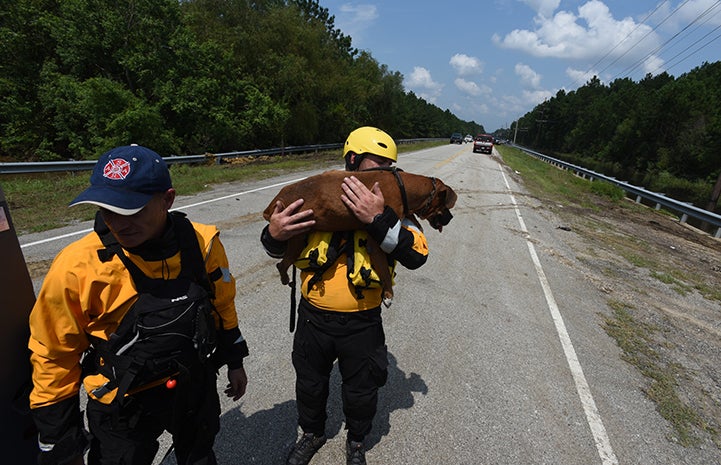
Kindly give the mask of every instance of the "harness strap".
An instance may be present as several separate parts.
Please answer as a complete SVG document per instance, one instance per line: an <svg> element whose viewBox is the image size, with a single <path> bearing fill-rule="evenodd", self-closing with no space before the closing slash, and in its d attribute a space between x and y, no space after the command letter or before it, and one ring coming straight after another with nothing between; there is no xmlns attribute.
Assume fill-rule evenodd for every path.
<svg viewBox="0 0 721 465"><path fill-rule="evenodd" d="M201 285L209 294L212 299L214 294L195 233L192 223L181 212L171 212L169 218L177 239L181 256L181 269L179 277L185 277ZM96 215L94 228L105 248L97 251L100 262L107 262L116 254L128 270L139 292L151 290L165 281L161 278L157 279L147 277L139 268L124 252L118 241L104 222L99 211Z"/></svg>
<svg viewBox="0 0 721 465"><path fill-rule="evenodd" d="M313 276L308 280L307 291L309 293L313 286L321 280L323 273L327 270L337 261L339 257L349 249L349 243L351 251L353 246L352 241L348 236L353 234L351 232L334 232L331 237L326 258L326 262L315 270ZM341 240L346 237L346 242L341 246Z"/></svg>
<svg viewBox="0 0 721 465"><path fill-rule="evenodd" d="M95 357L110 358L106 363L112 363L112 372L121 375L110 377L108 382L92 392L98 398L118 387L116 399L122 399L143 367L146 357L129 357L120 353L114 354L110 348L114 340L118 338L117 334L124 334L129 326L135 324L137 308L134 304L123 318L115 332L109 336L108 341L95 337L90 337ZM181 270L177 279L184 278L196 282L206 291L211 299L214 295L210 279L207 273L197 237L191 222L181 212L171 212L169 218L179 246L181 265ZM100 211L95 216L94 228L105 248L96 251L101 262L108 262L115 254L121 260L130 274L139 294L151 291L166 281L161 278L155 279L147 276L125 253L117 240L103 220ZM182 372L184 367L179 366ZM212 274L216 275L219 270Z"/></svg>
<svg viewBox="0 0 721 465"><path fill-rule="evenodd" d="M408 205L407 196L404 184L400 175L397 169L394 166L392 171L395 177L398 184L401 195L403 206L403 217L407 216L409 211Z"/></svg>
<svg viewBox="0 0 721 465"><path fill-rule="evenodd" d="M432 202L435 197L437 189L436 177L431 177L432 187L431 193L430 193L428 198L422 207L418 209L417 213L422 219L426 218L428 214L428 210L430 207Z"/></svg>
<svg viewBox="0 0 721 465"><path fill-rule="evenodd" d="M296 314L297 305L296 300L296 267L294 263L292 266L292 279L289 284L291 289L290 298L290 311L289 328L289 332L293 333L295 328Z"/></svg>
<svg viewBox="0 0 721 465"><path fill-rule="evenodd" d="M382 166L380 167L375 167L363 171L389 171L393 173L398 185L400 191L403 207L403 215L404 217L408 216L409 212L406 190L401 175L398 173L404 171L396 166Z"/></svg>

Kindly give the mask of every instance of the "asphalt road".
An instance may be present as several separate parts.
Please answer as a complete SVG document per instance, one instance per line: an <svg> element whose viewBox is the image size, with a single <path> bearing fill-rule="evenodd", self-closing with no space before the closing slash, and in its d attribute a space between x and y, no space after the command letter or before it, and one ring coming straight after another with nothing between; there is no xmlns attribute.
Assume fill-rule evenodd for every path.
<svg viewBox="0 0 721 465"><path fill-rule="evenodd" d="M472 153L470 144L456 144L400 155L399 166L409 172L439 177L459 194L452 222L440 233L426 226L430 252L427 264L414 272L398 267L393 307L383 313L390 359L388 384L381 390L378 412L368 444L368 464L703 464L702 451L689 450L668 441L669 427L641 391L644 382L636 370L622 361L616 344L601 328L602 314L608 312L605 297L570 266L574 258L552 216L526 194L494 157ZM289 288L280 284L273 260L266 256L258 240L264 221L260 213L283 183L316 173L306 172L259 182L224 184L200 195L178 198L175 205L196 221L218 224L237 282L237 310L252 354L246 361L249 383L247 395L237 403L223 400L222 430L215 445L220 464L281 464L297 433L295 424L294 375L290 359L292 336L288 330ZM327 433L330 439L311 462L316 465L344 464L345 434L336 369L332 382ZM20 238L26 262L49 259L90 223ZM224 373L220 373L219 390L225 386ZM161 455L169 446L164 439ZM162 463L175 464L171 456Z"/></svg>

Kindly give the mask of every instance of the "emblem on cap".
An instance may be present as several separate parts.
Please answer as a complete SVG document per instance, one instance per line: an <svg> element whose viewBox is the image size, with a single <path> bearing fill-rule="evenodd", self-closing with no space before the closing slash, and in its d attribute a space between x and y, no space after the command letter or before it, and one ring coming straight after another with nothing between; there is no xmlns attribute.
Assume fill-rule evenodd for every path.
<svg viewBox="0 0 721 465"><path fill-rule="evenodd" d="M108 161L103 170L103 176L109 179L116 180L120 180L125 179L130 172L131 167L129 162L123 159L117 158L119 159L112 159Z"/></svg>

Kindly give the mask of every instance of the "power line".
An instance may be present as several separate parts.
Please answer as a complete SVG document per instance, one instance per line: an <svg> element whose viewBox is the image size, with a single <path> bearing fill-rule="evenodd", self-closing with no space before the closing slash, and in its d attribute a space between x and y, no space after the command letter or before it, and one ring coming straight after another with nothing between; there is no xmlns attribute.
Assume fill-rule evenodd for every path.
<svg viewBox="0 0 721 465"><path fill-rule="evenodd" d="M621 75L628 76L646 61L650 57L658 52L669 44L682 34L682 33L702 19L703 17L708 15L712 10L721 5L721 1L716 1L713 5L708 8L694 19L694 20L668 39L662 44L647 54L633 65L616 74L612 79L612 80ZM707 18L701 25L709 21L717 13L715 13ZM673 13L677 12L681 8L682 4Z"/></svg>
<svg viewBox="0 0 721 465"><path fill-rule="evenodd" d="M677 62L672 65L666 66L666 71L678 65L712 43L721 38L721 33L715 37L701 46L694 50L690 53ZM707 37L714 32L721 29L721 24L711 31L687 47L669 60L667 64L696 44ZM652 74L661 69L661 67L659 67L654 70Z"/></svg>
<svg viewBox="0 0 721 465"><path fill-rule="evenodd" d="M628 35L620 41L605 54L595 63L588 68L583 74L585 76L594 68L598 65L605 59L615 50L622 44L626 41L652 16L663 4L663 2L659 2L655 9L645 16ZM571 85L573 88L577 84L580 79L576 79ZM601 72L608 68L608 66L601 71Z"/></svg>
<svg viewBox="0 0 721 465"><path fill-rule="evenodd" d="M696 25L692 30L688 31L685 35L686 37L690 36L704 25L710 21L714 18L720 13L721 13L721 10L720 10L710 15L706 15L706 18L701 22L697 24ZM721 1L719 1L713 6L708 10L710 10L716 8L717 6L721 6ZM677 43L679 42L678 40Z"/></svg>
<svg viewBox="0 0 721 465"><path fill-rule="evenodd" d="M656 30L664 23L679 11L683 6L687 4L690 0L684 0L681 4L674 9L671 13L654 27L640 38L635 44L627 49L624 53L619 56L602 70L598 73L601 73L617 62L632 50L636 46L642 42L646 37ZM614 78L618 76L617 74Z"/></svg>

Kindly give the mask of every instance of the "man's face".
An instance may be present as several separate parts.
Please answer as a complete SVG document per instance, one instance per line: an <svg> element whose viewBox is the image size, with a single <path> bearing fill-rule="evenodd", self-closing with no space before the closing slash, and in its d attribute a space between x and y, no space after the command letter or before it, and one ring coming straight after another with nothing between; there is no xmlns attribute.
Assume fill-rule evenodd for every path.
<svg viewBox="0 0 721 465"><path fill-rule="evenodd" d="M164 232L167 219L167 213L175 199L175 189L169 189L168 191L154 195L144 208L135 214L126 216L115 213L106 209L101 209L102 216L106 224L121 245L126 248L136 247L151 239L160 237Z"/></svg>
<svg viewBox="0 0 721 465"><path fill-rule="evenodd" d="M382 167L389 167L393 163L390 159L371 154L366 154L359 165L359 170L365 170L373 168Z"/></svg>

